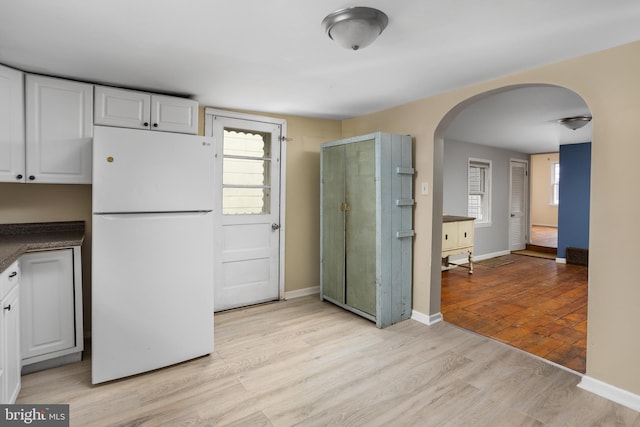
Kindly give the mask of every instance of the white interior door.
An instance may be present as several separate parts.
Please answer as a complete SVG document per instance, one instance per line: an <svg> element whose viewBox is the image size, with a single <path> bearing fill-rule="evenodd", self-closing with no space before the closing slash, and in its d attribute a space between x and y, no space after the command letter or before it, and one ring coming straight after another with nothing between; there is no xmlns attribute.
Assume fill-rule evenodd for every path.
<svg viewBox="0 0 640 427"><path fill-rule="evenodd" d="M528 175L528 164L526 161L510 160L510 227L509 231L510 247L511 251L521 250L525 249L526 245L527 191L528 187L527 183Z"/></svg>
<svg viewBox="0 0 640 427"><path fill-rule="evenodd" d="M280 241L281 235L280 194L281 124L211 115L207 115L205 134L214 138L215 151L214 252L215 279L214 284L214 306L217 311L280 299Z"/></svg>

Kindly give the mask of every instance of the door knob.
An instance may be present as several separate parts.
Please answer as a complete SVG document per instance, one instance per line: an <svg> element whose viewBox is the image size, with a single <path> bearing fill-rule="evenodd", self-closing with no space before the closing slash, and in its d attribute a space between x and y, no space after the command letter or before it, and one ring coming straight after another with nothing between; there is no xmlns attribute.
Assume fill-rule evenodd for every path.
<svg viewBox="0 0 640 427"><path fill-rule="evenodd" d="M275 231L279 229L280 228L280 224L273 223L271 226L273 232L274 231Z"/></svg>

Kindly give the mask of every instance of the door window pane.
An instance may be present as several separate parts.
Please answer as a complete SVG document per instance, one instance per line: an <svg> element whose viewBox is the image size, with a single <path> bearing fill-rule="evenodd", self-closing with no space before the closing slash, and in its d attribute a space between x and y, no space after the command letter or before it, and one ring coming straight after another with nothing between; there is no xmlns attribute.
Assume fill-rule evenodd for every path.
<svg viewBox="0 0 640 427"><path fill-rule="evenodd" d="M222 195L223 199L222 208L223 214L231 215L246 214L270 214L270 196L271 146L270 133L253 132L239 129L225 128L223 146L223 190Z"/></svg>
<svg viewBox="0 0 640 427"><path fill-rule="evenodd" d="M223 214L227 215L258 214L263 214L268 213L270 204L270 190L266 189L254 188L228 187L223 187Z"/></svg>

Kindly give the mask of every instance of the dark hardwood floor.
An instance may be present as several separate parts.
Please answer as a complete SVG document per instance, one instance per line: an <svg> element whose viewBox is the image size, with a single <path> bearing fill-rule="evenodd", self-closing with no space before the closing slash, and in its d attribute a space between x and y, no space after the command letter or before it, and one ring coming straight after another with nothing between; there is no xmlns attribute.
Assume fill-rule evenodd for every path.
<svg viewBox="0 0 640 427"><path fill-rule="evenodd" d="M503 257L509 264L496 267L488 267L478 263L474 265L474 273L470 276L465 268L456 268L442 273L442 293L441 310L445 321L536 355L578 372L585 373L587 313L587 281L588 267L555 263L554 260L511 254Z"/></svg>

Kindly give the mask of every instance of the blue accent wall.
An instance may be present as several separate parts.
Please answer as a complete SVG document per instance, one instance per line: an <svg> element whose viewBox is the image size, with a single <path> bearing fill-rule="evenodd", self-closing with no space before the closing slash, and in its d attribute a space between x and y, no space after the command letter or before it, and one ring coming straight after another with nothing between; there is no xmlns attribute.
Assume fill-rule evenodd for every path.
<svg viewBox="0 0 640 427"><path fill-rule="evenodd" d="M566 258L566 247L573 247L585 249L589 249L589 220L590 198L591 152L591 143L584 143L580 144L560 145L560 174L558 220L558 258Z"/></svg>

